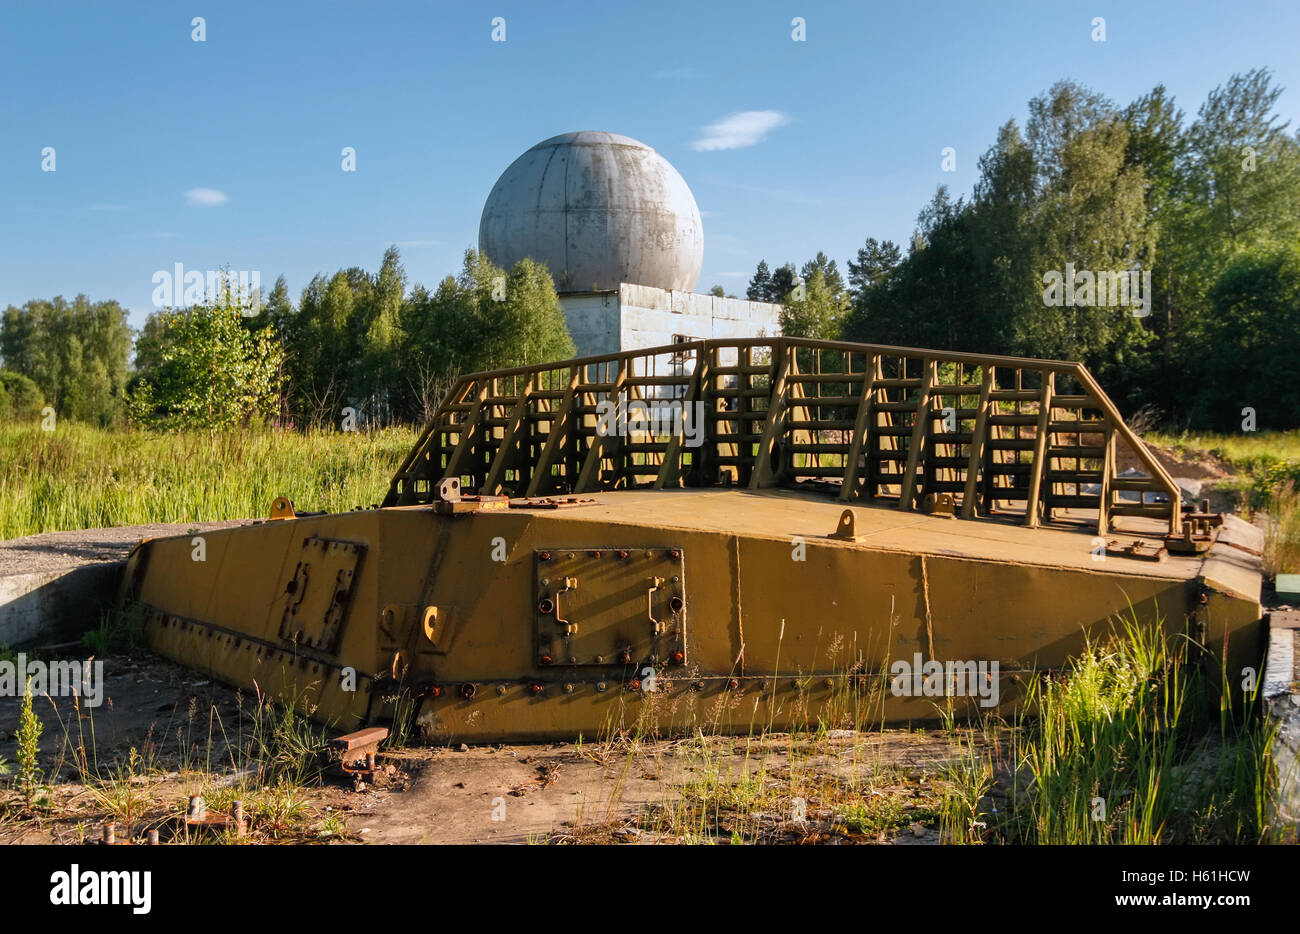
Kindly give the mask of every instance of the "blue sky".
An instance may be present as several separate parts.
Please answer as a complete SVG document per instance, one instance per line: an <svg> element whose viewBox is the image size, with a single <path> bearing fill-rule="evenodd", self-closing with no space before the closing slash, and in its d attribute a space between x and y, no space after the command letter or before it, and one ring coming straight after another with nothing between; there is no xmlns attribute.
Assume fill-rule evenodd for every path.
<svg viewBox="0 0 1300 934"><path fill-rule="evenodd" d="M33 3L4 1L0 19L0 307L54 294L115 298L131 309L135 327L152 309L153 273L174 268L259 270L265 287L283 272L295 297L312 275L356 264L374 271L387 244L398 243L410 280L431 285L458 268L464 248L475 245L482 203L501 170L535 142L562 132L596 128L640 138L671 161L690 184L705 219L705 260L699 290L716 283L740 294L757 261L804 261L821 248L843 265L867 236L907 241L918 211L939 183L969 193L980 156L1008 117L1023 123L1027 101L1061 78L1077 79L1123 104L1163 81L1189 114L1234 71L1270 66L1282 86L1281 115L1300 124L1300 5L1292 1L1251 3L815 3L811 2L578 4L553 2L377 3L176 2ZM708 130L734 114L771 111L778 125L728 148L703 148ZM355 147L357 172L341 171L341 149ZM941 171L941 150L957 150L957 172ZM1092 19L1105 17L1107 41L1092 42ZM492 42L492 18L506 19L506 42ZM41 171L43 148L55 147L56 172ZM194 16L205 18L206 42L191 40ZM790 39L795 16L806 21L806 42Z"/></svg>

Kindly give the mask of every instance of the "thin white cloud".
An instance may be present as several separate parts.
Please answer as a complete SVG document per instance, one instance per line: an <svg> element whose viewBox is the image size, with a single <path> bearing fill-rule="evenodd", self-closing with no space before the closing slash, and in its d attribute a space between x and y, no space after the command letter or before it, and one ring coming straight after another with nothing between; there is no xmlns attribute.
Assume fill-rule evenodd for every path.
<svg viewBox="0 0 1300 934"><path fill-rule="evenodd" d="M192 206L205 207L218 206L224 204L229 200L227 195L222 191L211 188L192 188L185 192L186 201Z"/></svg>
<svg viewBox="0 0 1300 934"><path fill-rule="evenodd" d="M729 115L717 123L704 128L704 135L691 145L698 151L714 151L748 147L760 142L769 131L788 122L788 116L778 111L766 110L762 111L745 111Z"/></svg>

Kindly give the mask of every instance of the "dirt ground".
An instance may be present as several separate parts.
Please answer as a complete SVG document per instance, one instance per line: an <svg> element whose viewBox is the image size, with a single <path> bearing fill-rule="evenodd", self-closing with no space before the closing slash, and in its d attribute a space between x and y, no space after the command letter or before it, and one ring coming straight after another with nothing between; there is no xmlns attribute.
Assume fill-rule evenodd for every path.
<svg viewBox="0 0 1300 934"><path fill-rule="evenodd" d="M891 817L882 826L847 832L809 791L803 820L784 813L731 816L772 837L811 842L938 843L939 832L924 810L942 766L962 753L945 734L893 730L864 733L840 731L815 743L779 734L761 742L743 737L608 743L406 748L381 752L379 780L360 789L337 775L302 784L291 820L256 818L250 842L395 844L623 842L675 842L682 837L681 823L655 818L698 784L759 780L775 802L795 783L800 787L854 786L868 803L889 800ZM103 823L117 815L119 840L159 828L164 842L181 838L188 796L200 793L215 804L239 785L249 797L249 763L239 750L254 730L250 713L254 700L149 654L106 659L104 700L100 707L75 710L71 699L38 698L34 709L45 726L40 745L46 805L29 809L16 790L0 795L0 843L81 843L100 839ZM18 699L0 698L0 755L12 768L17 758ZM727 837L725 818L703 835ZM87 775L78 768L78 748L86 749ZM133 748L140 762L128 768Z"/></svg>

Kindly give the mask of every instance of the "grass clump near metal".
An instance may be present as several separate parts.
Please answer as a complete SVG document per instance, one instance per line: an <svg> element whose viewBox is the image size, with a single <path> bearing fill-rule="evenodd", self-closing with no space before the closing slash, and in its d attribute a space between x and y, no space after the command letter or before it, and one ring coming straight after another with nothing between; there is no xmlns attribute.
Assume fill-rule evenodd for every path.
<svg viewBox="0 0 1300 934"><path fill-rule="evenodd" d="M1000 755L970 757L953 772L957 794L949 801L949 838L955 842L1041 844L1244 844L1264 842L1268 833L1269 734L1257 723L1255 689L1241 691L1241 678L1208 667L1211 657L1185 635L1168 633L1162 626L1125 622L1103 643L1091 643L1062 675L1040 679L1031 692L1032 719L1023 720Z"/></svg>

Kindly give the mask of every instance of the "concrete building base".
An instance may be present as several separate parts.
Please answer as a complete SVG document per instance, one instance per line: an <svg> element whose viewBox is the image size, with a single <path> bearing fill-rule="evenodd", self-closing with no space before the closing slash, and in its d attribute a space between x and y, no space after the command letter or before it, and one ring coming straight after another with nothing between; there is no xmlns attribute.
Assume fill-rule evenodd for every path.
<svg viewBox="0 0 1300 934"><path fill-rule="evenodd" d="M779 336L781 305L623 283L617 290L561 294L559 298L579 357L648 348L701 339L752 338Z"/></svg>

